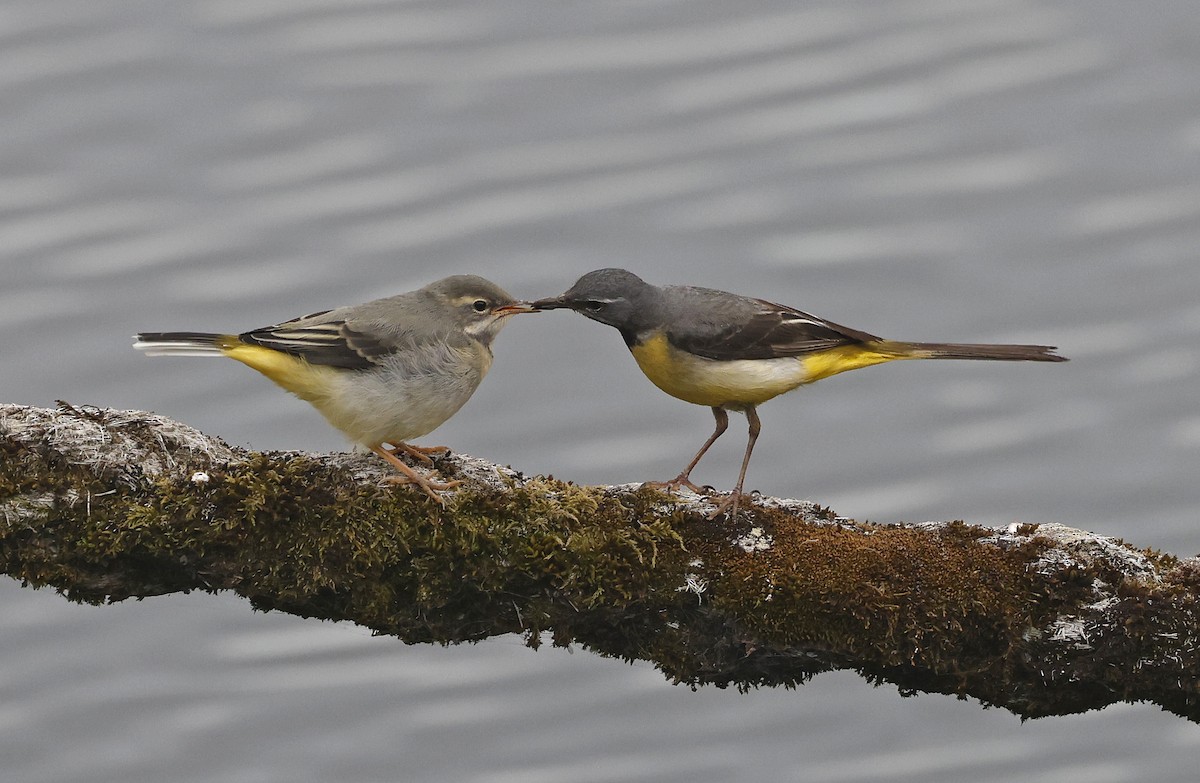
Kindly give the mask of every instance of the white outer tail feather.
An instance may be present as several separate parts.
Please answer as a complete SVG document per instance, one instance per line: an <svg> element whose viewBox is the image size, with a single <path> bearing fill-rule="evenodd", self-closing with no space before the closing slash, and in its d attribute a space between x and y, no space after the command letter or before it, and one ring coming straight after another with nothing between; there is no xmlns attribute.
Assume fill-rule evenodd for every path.
<svg viewBox="0 0 1200 783"><path fill-rule="evenodd" d="M219 357L223 355L220 349L211 343L171 341L147 341L137 340L132 347L148 356L212 356Z"/></svg>

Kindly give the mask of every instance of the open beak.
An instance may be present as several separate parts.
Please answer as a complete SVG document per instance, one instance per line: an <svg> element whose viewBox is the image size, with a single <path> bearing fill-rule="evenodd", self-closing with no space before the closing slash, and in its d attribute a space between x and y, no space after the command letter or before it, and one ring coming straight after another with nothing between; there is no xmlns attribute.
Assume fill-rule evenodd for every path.
<svg viewBox="0 0 1200 783"><path fill-rule="evenodd" d="M556 309L569 308L570 306L561 296L542 299L530 303L530 305L535 311L539 311Z"/></svg>
<svg viewBox="0 0 1200 783"><path fill-rule="evenodd" d="M524 313L538 312L540 308L536 307L536 303L522 302L524 301L493 308L492 315L507 316Z"/></svg>

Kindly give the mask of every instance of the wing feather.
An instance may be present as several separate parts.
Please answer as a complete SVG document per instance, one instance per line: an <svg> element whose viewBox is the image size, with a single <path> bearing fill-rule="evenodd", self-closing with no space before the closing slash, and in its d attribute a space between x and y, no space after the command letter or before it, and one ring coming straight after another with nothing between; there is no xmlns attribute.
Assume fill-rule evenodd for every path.
<svg viewBox="0 0 1200 783"><path fill-rule="evenodd" d="M371 332L354 328L345 319L321 320L330 310L238 335L243 342L277 350L302 358L312 364L351 369L367 369L377 364L380 359L394 350L394 344Z"/></svg>
<svg viewBox="0 0 1200 783"><path fill-rule="evenodd" d="M694 354L716 360L759 359L803 356L838 347L875 341L881 339L871 334L839 325L787 306L763 300L739 297L738 308L730 307L729 318L721 322L722 302L713 301L713 314L703 320L704 328L668 329L668 339L676 347Z"/></svg>

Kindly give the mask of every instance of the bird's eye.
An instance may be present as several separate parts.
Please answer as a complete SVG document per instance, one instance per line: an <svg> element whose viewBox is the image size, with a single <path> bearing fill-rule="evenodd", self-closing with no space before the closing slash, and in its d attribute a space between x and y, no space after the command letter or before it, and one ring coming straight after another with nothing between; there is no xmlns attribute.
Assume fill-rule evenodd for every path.
<svg viewBox="0 0 1200 783"><path fill-rule="evenodd" d="M481 313L489 309L489 304L486 300L482 299L476 299L472 304L474 311Z"/></svg>
<svg viewBox="0 0 1200 783"><path fill-rule="evenodd" d="M584 306L587 311L592 312L600 312L604 307L605 303L594 300L585 302Z"/></svg>

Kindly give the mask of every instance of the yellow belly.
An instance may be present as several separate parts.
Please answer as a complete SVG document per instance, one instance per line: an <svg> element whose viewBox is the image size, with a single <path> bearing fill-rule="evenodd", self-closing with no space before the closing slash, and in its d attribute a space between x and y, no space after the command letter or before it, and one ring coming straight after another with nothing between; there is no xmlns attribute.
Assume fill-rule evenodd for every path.
<svg viewBox="0 0 1200 783"><path fill-rule="evenodd" d="M707 359L682 352L669 345L665 335L658 335L632 347L631 351L643 373L657 386L668 394L692 403L711 407L756 405L794 388L806 382L807 372L802 362L796 358L719 361Z"/></svg>
<svg viewBox="0 0 1200 783"><path fill-rule="evenodd" d="M892 353L870 350L860 346L845 346L802 357L735 360L715 360L698 357L676 349L670 345L665 335L659 334L631 348L631 352L644 374L657 386L670 395L698 405L735 407L757 405L799 386L843 372L906 357Z"/></svg>

